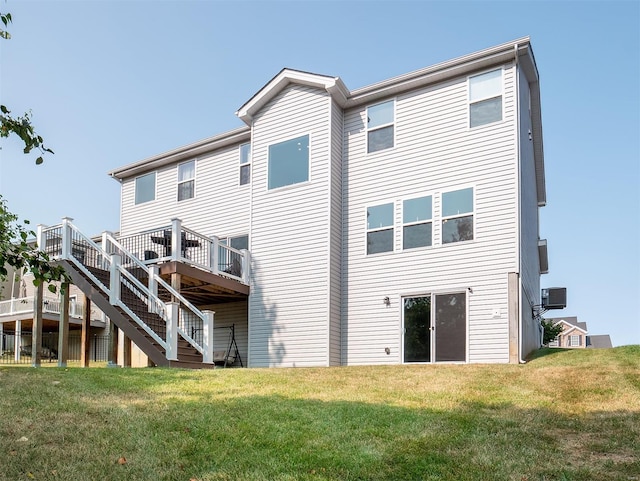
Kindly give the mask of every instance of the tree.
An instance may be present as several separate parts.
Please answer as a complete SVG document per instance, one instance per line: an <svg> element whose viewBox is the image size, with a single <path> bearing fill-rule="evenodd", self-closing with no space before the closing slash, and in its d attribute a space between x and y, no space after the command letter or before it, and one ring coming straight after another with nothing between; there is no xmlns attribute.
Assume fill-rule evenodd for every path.
<svg viewBox="0 0 640 481"><path fill-rule="evenodd" d="M69 277L61 266L52 264L48 256L45 252L38 250L36 245L27 241L31 237L35 237L35 233L18 223L18 217L8 210L6 200L0 196L0 280L5 280L8 273L6 266L10 266L17 270L28 269L34 276L34 284L39 285L46 282L58 281L69 282ZM35 147L43 154L36 159L36 164L41 164L45 153L54 154L52 150L44 147L43 140L35 131L31 121L30 113L26 113L22 116L12 117L9 109L5 105L0 105L0 136L5 138L12 134L18 136L24 144L23 152L28 155ZM10 13L4 14L0 13L0 20L5 27L0 27L0 38L9 40L11 36L6 30L7 25L13 21ZM49 290L55 293L55 285L49 284ZM30 223L25 219L24 224L28 225Z"/></svg>
<svg viewBox="0 0 640 481"><path fill-rule="evenodd" d="M543 337L543 344L547 345L558 337L558 336L563 330L563 326L560 324L554 325L552 321L544 319L542 319L541 324L544 330Z"/></svg>

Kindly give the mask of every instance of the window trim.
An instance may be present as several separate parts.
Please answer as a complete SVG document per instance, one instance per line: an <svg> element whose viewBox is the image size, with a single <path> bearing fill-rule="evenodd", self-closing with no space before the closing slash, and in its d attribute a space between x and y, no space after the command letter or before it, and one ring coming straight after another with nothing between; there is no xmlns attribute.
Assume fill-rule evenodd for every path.
<svg viewBox="0 0 640 481"><path fill-rule="evenodd" d="M252 167L251 169L252 161L252 153L251 142L246 142L238 145L239 167L239 187L247 186L251 184L251 175ZM242 181L242 171L243 167L249 167L249 172L248 181L243 184ZM247 162L243 162L242 148L246 145L248 148Z"/></svg>
<svg viewBox="0 0 640 481"><path fill-rule="evenodd" d="M581 335L572 334L568 336L569 338L569 346L567 347L580 347L581 345ZM575 339L575 344L574 342Z"/></svg>
<svg viewBox="0 0 640 481"><path fill-rule="evenodd" d="M434 218L434 194L424 194L426 195L414 196L401 199L401 215L400 217L402 222L401 237L401 251L408 251L418 249L432 248L434 245L434 227L435 223ZM423 224L431 224L431 240L430 244L426 246L404 247L404 228L407 227ZM407 201L420 199L430 197L431 199L431 211L429 219L407 222L404 221L405 208L404 203Z"/></svg>
<svg viewBox="0 0 640 481"><path fill-rule="evenodd" d="M182 202L190 200L196 198L196 187L197 165L197 159L196 158L178 163L176 174L176 184L177 188L176 193L176 202ZM193 182L193 196L188 198L180 199L179 197L180 189L180 185L188 182ZM193 161L193 175L191 178L184 180L180 181L180 166L189 163Z"/></svg>
<svg viewBox="0 0 640 481"><path fill-rule="evenodd" d="M153 171L135 177L134 182L134 205L140 205L155 201L157 197L157 171ZM151 175L155 176L154 177L154 183L153 198L151 199L138 202L138 194L137 196L138 188L138 179Z"/></svg>
<svg viewBox="0 0 640 481"><path fill-rule="evenodd" d="M365 205L364 213L365 227L365 248L364 252L366 257L372 256L383 255L396 252L396 203L396 202L393 200L390 201ZM385 206L386 205L392 205L392 215L390 224L382 227L369 228L367 219L368 209L375 207ZM386 251L371 253L368 252L368 245L369 233L385 231L390 229L392 232L392 243L391 245L392 249Z"/></svg>
<svg viewBox="0 0 640 481"><path fill-rule="evenodd" d="M439 192L440 193L439 198L439 210L440 217L439 221L440 235L439 243L441 246L450 245L457 245L461 243L468 243L476 240L476 228L477 224L476 219L476 211L477 189L475 185L465 185ZM443 225L445 221L458 218L467 217L472 216L472 222L473 226L471 239L449 242L444 242L443 230L444 231ZM469 212L460 213L446 216L443 214L444 210L444 194L465 190L467 189L472 189L472 210Z"/></svg>
<svg viewBox="0 0 640 481"><path fill-rule="evenodd" d="M365 145L365 149L367 156L392 149L396 148L396 134L397 132L396 123L397 111L396 113L397 98L393 96L393 98L367 105L365 109L365 128L366 132ZM368 112L369 108L384 104L389 102L393 102L393 120L390 122L370 128L368 124L369 122L369 117ZM369 149L369 133L373 131L380 130L389 126L393 127L393 144L392 146L370 152Z"/></svg>
<svg viewBox="0 0 640 481"><path fill-rule="evenodd" d="M268 192L278 191L297 187L311 182L311 162L312 140L311 131L303 134L297 134L276 142L269 143L267 146L267 179L266 186ZM274 187L270 187L270 164L271 158L270 147L277 145L303 137L308 137L307 175L307 179L303 181Z"/></svg>
<svg viewBox="0 0 640 481"><path fill-rule="evenodd" d="M498 68L493 68L474 73L474 74L467 77L467 130L473 130L487 126L497 124L504 121L505 117L505 87L504 76L505 70L503 65ZM477 99L471 100L471 79L494 71L500 71L501 88L500 95L488 96ZM498 97L501 97L501 119L475 126L471 126L471 105L475 104Z"/></svg>

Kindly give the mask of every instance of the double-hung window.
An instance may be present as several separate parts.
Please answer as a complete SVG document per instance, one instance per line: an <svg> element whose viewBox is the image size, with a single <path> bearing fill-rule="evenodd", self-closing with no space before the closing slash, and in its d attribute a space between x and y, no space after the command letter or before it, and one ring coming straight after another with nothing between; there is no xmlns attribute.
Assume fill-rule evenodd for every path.
<svg viewBox="0 0 640 481"><path fill-rule="evenodd" d="M569 347L580 347L581 343L581 336L579 335L570 335L569 338L569 344L568 342Z"/></svg>
<svg viewBox="0 0 640 481"><path fill-rule="evenodd" d="M394 243L394 203L388 203L367 208L367 254L372 254L393 251Z"/></svg>
<svg viewBox="0 0 640 481"><path fill-rule="evenodd" d="M495 122L502 121L502 103L503 88L502 69L498 69L475 76L469 77L469 124L471 128Z"/></svg>
<svg viewBox="0 0 640 481"><path fill-rule="evenodd" d="M474 236L473 213L474 202L473 195L473 188L467 188L459 190L442 193L442 244L458 242L461 241L472 240Z"/></svg>
<svg viewBox="0 0 640 481"><path fill-rule="evenodd" d="M241 144L239 149L240 155L240 185L245 185L250 183L251 165L251 154L250 143Z"/></svg>
<svg viewBox="0 0 640 481"><path fill-rule="evenodd" d="M178 190L177 199L180 201L193 198L195 194L195 160L191 160L178 165Z"/></svg>
<svg viewBox="0 0 640 481"><path fill-rule="evenodd" d="M156 172L152 172L141 176L135 179L135 205L155 200L156 182Z"/></svg>
<svg viewBox="0 0 640 481"><path fill-rule="evenodd" d="M309 134L296 138L275 144L269 146L268 171L268 189L273 189L299 183L309 181Z"/></svg>
<svg viewBox="0 0 640 481"><path fill-rule="evenodd" d="M394 136L395 104L395 100L390 100L385 102L373 105L367 107L366 113L367 117L367 152L370 153L394 147Z"/></svg>
<svg viewBox="0 0 640 481"><path fill-rule="evenodd" d="M403 249L407 249L432 245L432 196L425 196L417 198L405 200L403 202Z"/></svg>

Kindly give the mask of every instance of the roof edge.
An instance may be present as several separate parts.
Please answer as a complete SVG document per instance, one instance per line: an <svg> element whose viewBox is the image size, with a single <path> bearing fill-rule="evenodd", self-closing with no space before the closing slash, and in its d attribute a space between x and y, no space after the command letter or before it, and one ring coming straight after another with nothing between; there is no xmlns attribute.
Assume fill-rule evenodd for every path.
<svg viewBox="0 0 640 481"><path fill-rule="evenodd" d="M177 162L182 160L194 158L208 152L230 145L250 139L251 129L246 126L242 127L163 153L113 170L107 173L112 177L119 180L122 180L144 172L156 169L165 165Z"/></svg>

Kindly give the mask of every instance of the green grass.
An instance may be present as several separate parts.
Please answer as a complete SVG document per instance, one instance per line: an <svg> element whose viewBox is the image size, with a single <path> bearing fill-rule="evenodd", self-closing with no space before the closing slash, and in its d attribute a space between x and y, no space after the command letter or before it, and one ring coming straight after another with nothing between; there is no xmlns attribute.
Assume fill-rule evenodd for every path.
<svg viewBox="0 0 640 481"><path fill-rule="evenodd" d="M516 481L551 480L640 480L640 345L607 350L542 350L527 365L436 365L380 366L304 369L236 369L201 371L158 369L107 369L0 367L0 480L341 480L512 480Z"/></svg>

